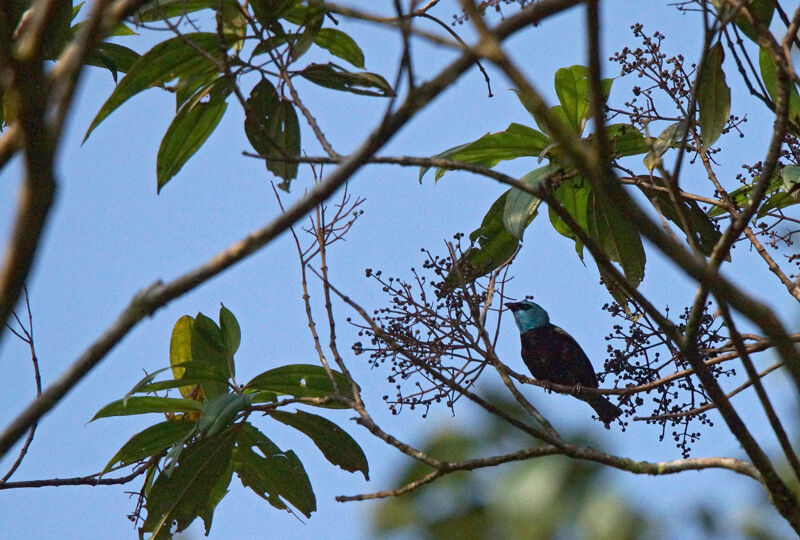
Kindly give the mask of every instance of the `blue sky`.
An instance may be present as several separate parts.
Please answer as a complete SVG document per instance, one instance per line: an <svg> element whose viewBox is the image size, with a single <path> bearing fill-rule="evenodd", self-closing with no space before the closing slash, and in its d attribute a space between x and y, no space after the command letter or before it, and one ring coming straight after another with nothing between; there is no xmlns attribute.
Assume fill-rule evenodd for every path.
<svg viewBox="0 0 800 540"><path fill-rule="evenodd" d="M82 147L80 139L114 85L107 71L91 68L85 76L60 154L58 197L29 286L43 383L47 386L111 323L137 291L157 279L170 280L200 264L274 217L278 210L263 163L240 155L250 148L242 129L243 114L235 102L204 147L157 196L154 164L159 142L175 110L172 96L154 89L139 95L108 117ZM169 334L177 317L201 311L215 317L221 301L236 314L243 331L236 369L243 379L280 364L315 362L299 291L299 270L291 237L284 235L262 251L169 305L138 326L40 425L33 446L14 480L76 476L97 472L129 436L154 421L141 418L108 419L86 424L97 409L124 394L144 373L168 365ZM384 300L376 284L364 278L363 268L383 269L387 274L408 276L409 266L421 266L420 247L440 251L454 233L472 231L503 188L486 179L451 172L436 185L429 176L420 186L415 169L375 166L364 169L348 184L352 193L366 198L365 211L345 241L336 245L329 256L333 282L367 308L380 307ZM394 476L407 459L348 420L354 414L343 411L329 415L357 439L369 458L371 482L329 466L311 442L265 419L259 422L282 448L294 448L305 464L317 495L318 511L307 521L275 510L233 480L230 493L217 509L211 537L369 538L368 517L373 503L335 503L333 496L391 489ZM571 242L555 234L543 215L527 231L508 293L519 296L532 293L549 311L553 322L572 332L598 367L605 355L604 337L614 323L599 309L608 299L592 264L583 265L575 256ZM126 487L65 487L0 491L0 530L6 538L101 537L122 538L136 534L126 517L135 503L124 491L138 489L138 482ZM381 154L427 156L516 122L533 124L503 76L490 69L495 97L488 99L481 74L471 70L397 135ZM638 477L615 471L608 474L641 507L676 520L689 511L693 500L713 493L721 511L732 517L752 503L753 481L721 470L660 478ZM582 12L574 9L508 41L508 49L540 89L552 96L552 76L558 68L585 62ZM655 2L604 2L604 57L633 41L629 28L636 21L665 34L668 53L696 54L701 32L697 19ZM560 425L579 426L602 440L609 452L651 461L681 457L671 442L658 443L655 427L637 424L624 433L591 422L584 404L531 387L524 392ZM339 152L349 153L380 120L384 100L333 92L301 83L300 91ZM349 359L377 421L389 432L416 444L444 425L469 425L471 410L465 403L453 415L441 408L424 421L414 412L393 418L382 404L381 396L392 391L383 371L368 369L362 357ZM0 350L0 422L7 423L35 394L25 345L7 336ZM733 93L733 114L750 114L745 144L729 134L722 167L733 177L740 161L755 160L766 147L763 107L739 92L736 71L726 65ZM366 52L366 68L391 78L400 53L398 38L374 25L358 22L342 24ZM644 289L658 305L690 303L694 291L674 268L650 251ZM0 183L0 238L8 238L20 173L18 161L3 171ZM694 448L694 455L742 455L716 415L717 425ZM453 57L451 51L416 45L418 77L426 79ZM742 277L767 295L782 298L776 279L744 261ZM521 371L516 331L509 318L503 330L500 357ZM312 181L308 170L302 170L285 201L296 201ZM521 175L537 165L533 159L501 165L503 172ZM147 35L122 42L143 52L155 39ZM785 321L794 320L798 311L790 304L774 303ZM443 1L433 13L448 21L456 3ZM743 406L744 414L759 435L758 410ZM610 98L621 98L634 81L616 82ZM341 346L345 351L356 336L340 324ZM768 386L779 393L789 387L775 374ZM311 141L306 152L320 156L318 145ZM618 68L608 63L605 76L617 76ZM388 9L392 2L379 2L373 9ZM471 35L466 25L455 28L466 37ZM342 319L350 314L344 306L337 306ZM304 141L312 139L301 119ZM0 463L5 471L15 452ZM682 538L698 533L688 528ZM319 303L319 287L311 295ZM748 404L749 396L733 401Z"/></svg>

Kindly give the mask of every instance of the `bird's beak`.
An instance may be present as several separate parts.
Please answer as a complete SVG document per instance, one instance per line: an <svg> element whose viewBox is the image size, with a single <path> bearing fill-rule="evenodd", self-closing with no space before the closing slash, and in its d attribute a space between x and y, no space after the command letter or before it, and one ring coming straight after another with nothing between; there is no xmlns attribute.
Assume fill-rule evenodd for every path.
<svg viewBox="0 0 800 540"><path fill-rule="evenodd" d="M508 308L513 311L520 308L520 304L516 302L506 302L505 305Z"/></svg>

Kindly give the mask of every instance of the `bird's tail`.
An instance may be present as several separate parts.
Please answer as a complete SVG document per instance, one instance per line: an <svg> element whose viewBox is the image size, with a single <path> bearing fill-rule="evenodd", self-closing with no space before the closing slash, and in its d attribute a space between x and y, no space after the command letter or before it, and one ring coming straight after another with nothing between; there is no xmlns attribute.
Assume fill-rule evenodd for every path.
<svg viewBox="0 0 800 540"><path fill-rule="evenodd" d="M602 422L608 424L622 414L622 410L613 404L607 399L601 395L584 395L580 398L588 403L595 411Z"/></svg>

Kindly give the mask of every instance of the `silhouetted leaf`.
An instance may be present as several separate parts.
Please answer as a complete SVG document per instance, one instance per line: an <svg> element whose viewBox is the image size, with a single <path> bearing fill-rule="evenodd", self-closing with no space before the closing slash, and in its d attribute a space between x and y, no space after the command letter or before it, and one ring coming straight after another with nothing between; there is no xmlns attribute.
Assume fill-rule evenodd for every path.
<svg viewBox="0 0 800 540"><path fill-rule="evenodd" d="M211 9L216 10L221 7L225 13L233 11L238 12L238 5L236 0L152 0L143 4L133 15L133 23L138 24L163 20L169 18L177 17L205 9Z"/></svg>
<svg viewBox="0 0 800 540"><path fill-rule="evenodd" d="M588 232L598 245L603 248L610 260L620 263L626 278L635 287L641 282L644 276L645 264L645 255L640 235L638 231L630 220L625 217L618 207L597 191L592 191L588 201L587 214Z"/></svg>
<svg viewBox="0 0 800 540"><path fill-rule="evenodd" d="M87 55L85 63L93 66L106 68L110 71L116 83L118 72L127 73L141 56L135 51L127 47L113 43L104 42L97 45L95 49Z"/></svg>
<svg viewBox="0 0 800 540"><path fill-rule="evenodd" d="M380 75L368 72L350 72L333 63L323 64L312 63L299 73L304 78L318 85L328 88L364 95L384 97L390 97L395 95L391 85Z"/></svg>
<svg viewBox="0 0 800 540"><path fill-rule="evenodd" d="M244 125L247 137L253 147L266 161L266 168L276 176L285 180L278 186L287 191L291 180L297 176L298 164L284 158L297 158L300 154L300 130L296 113L291 103L281 100L272 84L266 79L262 79L253 89L247 101L251 114L247 115Z"/></svg>
<svg viewBox="0 0 800 540"><path fill-rule="evenodd" d="M366 456L356 441L336 424L322 417L299 410L294 414L284 411L274 410L269 415L276 420L292 427L307 435L321 451L329 462L349 472L361 471L367 481L369 479L369 468Z"/></svg>

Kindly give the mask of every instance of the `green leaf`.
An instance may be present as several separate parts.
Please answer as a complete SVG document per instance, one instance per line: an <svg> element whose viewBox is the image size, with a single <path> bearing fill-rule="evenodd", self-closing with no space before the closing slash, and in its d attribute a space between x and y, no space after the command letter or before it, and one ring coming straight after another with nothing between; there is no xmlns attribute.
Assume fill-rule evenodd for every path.
<svg viewBox="0 0 800 540"><path fill-rule="evenodd" d="M590 235L605 252L610 260L620 263L626 278L635 288L641 282L644 276L645 262L645 255L640 235L638 231L630 220L626 218L624 214L602 194L593 190L588 200L587 215L588 231Z"/></svg>
<svg viewBox="0 0 800 540"><path fill-rule="evenodd" d="M315 39L323 24L325 14L325 10L321 3L317 1L310 1L302 20L301 26L302 30L298 39L290 42L290 61L295 61L301 57L310 47L314 43Z"/></svg>
<svg viewBox="0 0 800 540"><path fill-rule="evenodd" d="M142 378L123 398L123 405L127 405L127 401L132 394L146 392L145 387L150 384L153 379L159 374L164 371L171 368L163 368L151 373Z"/></svg>
<svg viewBox="0 0 800 540"><path fill-rule="evenodd" d="M730 89L727 84L722 66L724 58L724 53L721 43L717 42L708 52L705 59L705 65L701 79L699 80L698 93L699 116L701 135L706 148L710 147L720 136L729 116L730 110Z"/></svg>
<svg viewBox="0 0 800 540"><path fill-rule="evenodd" d="M662 131L656 140L652 142L652 147L648 153L643 159L644 165L652 172L656 167L658 162L663 154L669 149L680 145L685 131L685 124L682 120L670 125Z"/></svg>
<svg viewBox="0 0 800 540"><path fill-rule="evenodd" d="M782 188L787 194L796 194L800 186L800 166L796 165L787 165L780 171L780 175L783 181Z"/></svg>
<svg viewBox="0 0 800 540"><path fill-rule="evenodd" d="M142 397L129 397L126 404L122 402L125 400L117 400L110 403L99 410L90 421L102 418L116 416L134 415L152 413L187 413L201 410L201 402L190 399L171 398L150 396L144 396Z"/></svg>
<svg viewBox="0 0 800 540"><path fill-rule="evenodd" d="M130 438L110 460L101 474L105 473L117 464L125 466L156 455L177 443L185 441L194 431L196 426L195 422L184 420L162 422L149 427Z"/></svg>
<svg viewBox="0 0 800 540"><path fill-rule="evenodd" d="M748 5L749 11L756 16L765 27L769 28L775 9L775 0L744 0L742 4ZM754 41L757 41L758 32L745 15L740 12L734 19L734 23L740 28L747 37ZM722 17L728 18L732 13L732 6L727 4L721 9L722 5L720 0L712 0L712 3Z"/></svg>
<svg viewBox="0 0 800 540"><path fill-rule="evenodd" d="M118 72L127 73L138 60L141 56L135 51L127 47L113 43L103 42L87 55L85 63L93 66L107 68L116 82Z"/></svg>
<svg viewBox="0 0 800 540"><path fill-rule="evenodd" d="M314 39L315 44L327 50L332 54L344 60L358 68L364 69L364 55L362 51L355 41L347 34L337 29L329 28L321 28Z"/></svg>
<svg viewBox="0 0 800 540"><path fill-rule="evenodd" d="M265 28L269 28L282 17L286 10L296 4L295 0L252 0L249 4L257 21Z"/></svg>
<svg viewBox="0 0 800 540"><path fill-rule="evenodd" d="M236 353L240 345L241 339L241 330L238 322L233 313L221 304L219 316L220 326L223 338L223 342L228 353L232 355Z"/></svg>
<svg viewBox="0 0 800 540"><path fill-rule="evenodd" d="M585 66L575 65L568 68L561 68L555 73L554 84L557 95L568 124L579 134L583 131L585 119L589 109L589 77L588 70Z"/></svg>
<svg viewBox="0 0 800 540"><path fill-rule="evenodd" d="M320 416L300 411L293 414L288 412L275 410L270 412L270 416L280 422L296 429L308 436L320 450L328 461L349 472L361 471L367 481L369 479L369 466L364 452L354 439L336 424Z"/></svg>
<svg viewBox="0 0 800 540"><path fill-rule="evenodd" d="M454 265L442 283L438 292L440 296L447 294L457 286L461 286L477 278L492 272L514 255L519 245L519 240L507 230L503 220L508 197L511 190L506 190L492 205L482 220L481 226L470 234L471 245Z"/></svg>
<svg viewBox="0 0 800 540"><path fill-rule="evenodd" d="M312 63L298 74L317 85L332 89L364 95L383 97L391 97L395 95L394 91L389 83L380 75L368 72L350 72L333 63L323 64Z"/></svg>
<svg viewBox="0 0 800 540"><path fill-rule="evenodd" d="M227 102L210 101L184 105L174 118L161 142L157 157L157 194L161 190L208 138L220 122L227 108Z"/></svg>
<svg viewBox="0 0 800 540"><path fill-rule="evenodd" d="M199 48L215 59L220 56L218 36L213 33L191 33L173 38L158 44L136 61L94 118L84 138L84 142L94 129L112 112L131 97L150 87L162 85L174 79L206 68L208 64L213 64L207 57L198 53L195 48Z"/></svg>
<svg viewBox="0 0 800 540"><path fill-rule="evenodd" d="M524 231L535 216L541 201L538 197L517 188L511 188L508 193L503 214L503 223L507 231L520 241ZM560 169L554 165L546 165L528 173L519 180L532 187L545 187L545 181Z"/></svg>
<svg viewBox="0 0 800 540"><path fill-rule="evenodd" d="M253 89L247 101L250 112L244 121L245 132L252 146L266 161L266 167L271 172L285 181L278 186L287 191L291 180L297 176L298 164L281 158L295 158L300 156L300 131L297 115L292 104L280 99L273 85L266 79L262 79Z"/></svg>
<svg viewBox="0 0 800 540"><path fill-rule="evenodd" d="M286 509L285 500L308 518L316 509L316 499L311 485L302 463L292 450L283 452L262 433L249 423L245 423L239 433L233 462L235 471L239 477L243 486L248 487L275 507L281 509ZM253 447L257 448L261 455L253 451Z"/></svg>
<svg viewBox="0 0 800 540"><path fill-rule="evenodd" d="M191 352L192 364L187 366L186 377L197 378L191 369L194 365L211 369L215 372L228 374L227 352L224 344L221 330L213 320L198 312L191 329ZM213 381L201 385L204 394L207 399L227 392L227 384L223 381Z"/></svg>
<svg viewBox="0 0 800 540"><path fill-rule="evenodd" d="M762 48L759 51L759 61L760 69L764 84L770 97L774 102L777 98L777 87L778 83L777 76L777 66L773 61L769 53ZM788 120L796 125L800 124L800 94L795 83L789 81L789 91Z"/></svg>
<svg viewBox="0 0 800 540"><path fill-rule="evenodd" d="M197 424L199 432L208 436L213 436L230 427L238 413L247 408L250 404L250 396L233 393L228 393L215 396L207 401L203 403L202 412Z"/></svg>
<svg viewBox="0 0 800 540"><path fill-rule="evenodd" d="M520 157L538 157L550 144L550 140L542 133L532 128L512 122L504 132L488 133L475 141L454 147L433 157L440 159L448 159L470 163L486 167L492 167L501 161L514 159ZM435 180L439 180L445 173L447 169L438 168L435 175ZM419 179L421 181L429 167L421 167Z"/></svg>
<svg viewBox="0 0 800 540"><path fill-rule="evenodd" d="M552 195L584 230L588 231L587 210L589 197L592 192L591 183L587 181L580 175L562 182L553 190ZM583 243L578 237L551 208L549 212L549 218L554 229L560 234L575 241L575 251L583 261Z"/></svg>
<svg viewBox="0 0 800 540"><path fill-rule="evenodd" d="M151 489L146 501L147 517L142 527L141 531L153 533L153 538L168 534L173 523L177 522L176 533L185 530L198 515L204 519L207 534L210 527L210 518L216 505L221 497L219 493L227 488L226 476L229 483L233 450L237 434L237 428L231 428L214 437L202 438L191 444L182 452L177 466L168 475L166 471L160 474ZM220 484L225 484L221 491Z"/></svg>
<svg viewBox="0 0 800 540"><path fill-rule="evenodd" d="M710 256L714 247L721 237L721 233L716 228L711 220L694 200L686 200L681 203L683 213L687 219L690 230L684 230L682 221L668 193L661 191L649 189L642 183L637 183L637 186L665 218L674 223L685 232L688 243L690 236L694 238L700 251L706 256ZM660 187L664 186L654 178L654 183ZM639 177L642 182L646 182L643 177Z"/></svg>
<svg viewBox="0 0 800 540"><path fill-rule="evenodd" d="M184 315L176 321L171 335L170 346L170 364L172 367L173 375L176 379L180 379L184 376L186 369L185 365L192 361L191 348L191 330L194 323L194 319L188 315ZM179 390L182 396L186 397L192 392L196 385L181 386Z"/></svg>
<svg viewBox="0 0 800 540"><path fill-rule="evenodd" d="M749 201L752 190L755 186L755 182L743 186L729 193L731 200L740 208L745 206ZM771 180L765 192L765 197L780 190L784 180L776 174ZM727 213L727 210L719 206L715 206L709 210L707 215L712 218L720 216Z"/></svg>
<svg viewBox="0 0 800 540"><path fill-rule="evenodd" d="M158 21L181 16L205 9L211 9L216 10L221 6L224 13L234 12L238 13L239 8L236 0L151 0L138 9L133 15L133 22L138 25L142 23Z"/></svg>
<svg viewBox="0 0 800 540"><path fill-rule="evenodd" d="M629 124L612 124L606 126L606 135L609 141L613 154L617 157L621 157L647 153L650 149L644 135L633 126ZM592 136L586 138L591 142Z"/></svg>
<svg viewBox="0 0 800 540"><path fill-rule="evenodd" d="M317 365L301 364L293 364L271 369L256 376L244 387L247 389L274 392L278 394L291 395L295 397L334 397L334 389L326 371L323 367ZM333 375L340 394L347 399L354 399L349 385L344 375L334 370ZM333 402L323 406L329 408L347 408L343 405Z"/></svg>

